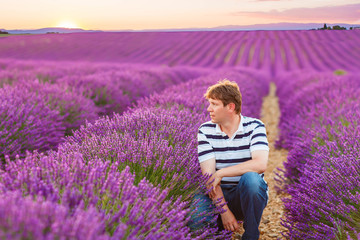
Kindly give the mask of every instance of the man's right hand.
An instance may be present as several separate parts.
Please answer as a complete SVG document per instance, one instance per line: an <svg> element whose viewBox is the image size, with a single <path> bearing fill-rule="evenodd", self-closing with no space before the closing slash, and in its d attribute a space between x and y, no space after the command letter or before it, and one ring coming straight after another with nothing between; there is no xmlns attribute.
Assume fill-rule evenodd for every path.
<svg viewBox="0 0 360 240"><path fill-rule="evenodd" d="M237 221L234 215L230 210L231 209L227 209L224 213L221 214L221 218L223 225L226 230L233 231L233 232L237 230L240 226Z"/></svg>

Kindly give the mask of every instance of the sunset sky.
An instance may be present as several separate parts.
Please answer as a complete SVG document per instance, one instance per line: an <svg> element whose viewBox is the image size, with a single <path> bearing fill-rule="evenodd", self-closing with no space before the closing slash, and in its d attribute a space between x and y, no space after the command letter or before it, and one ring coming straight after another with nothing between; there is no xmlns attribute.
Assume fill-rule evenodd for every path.
<svg viewBox="0 0 360 240"><path fill-rule="evenodd" d="M314 23L339 23L360 24L360 0L335 0L331 1L327 0L176 0L97 0L37 0L33 1L25 0L0 0L1 11L0 18L0 29L35 29L49 27L76 27L95 30L124 30L131 29L135 30L150 29L188 28L195 27L214 27L228 25L246 25L283 22Z"/></svg>

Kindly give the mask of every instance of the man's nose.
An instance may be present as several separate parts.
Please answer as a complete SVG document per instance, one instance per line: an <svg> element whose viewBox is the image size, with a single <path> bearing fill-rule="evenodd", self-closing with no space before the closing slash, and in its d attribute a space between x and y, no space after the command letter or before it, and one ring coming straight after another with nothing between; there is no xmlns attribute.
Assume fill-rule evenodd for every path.
<svg viewBox="0 0 360 240"><path fill-rule="evenodd" d="M208 113L209 112L212 110L210 106L210 104L207 109Z"/></svg>

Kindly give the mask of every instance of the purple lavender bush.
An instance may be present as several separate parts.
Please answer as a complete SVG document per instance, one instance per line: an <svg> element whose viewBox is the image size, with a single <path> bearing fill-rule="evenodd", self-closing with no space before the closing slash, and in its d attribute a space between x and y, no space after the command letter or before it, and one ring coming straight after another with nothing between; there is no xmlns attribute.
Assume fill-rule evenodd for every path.
<svg viewBox="0 0 360 240"><path fill-rule="evenodd" d="M29 196L23 201L31 205L35 205L31 215L27 214L26 205L16 211L1 216L1 220L6 224L8 216L14 219L15 224L5 226L8 232L18 231L24 221L37 220L30 229L20 229L29 234L34 234L42 231L44 227L41 219L54 218L53 225L49 222L42 237L59 232L59 227L57 222L66 220L65 225L71 225L71 220L74 228L73 232L62 234L76 234L75 230L88 232L82 237L92 235L105 236L115 239L191 239L189 229L186 225L187 213L185 203L175 198L170 201L165 199L168 192L155 187L144 179L134 186L135 177L129 170L129 166L119 173L117 163L104 162L99 159L89 162L85 162L80 153L66 156L53 152L48 156L36 154L29 154L24 160L8 161L1 175L0 190L5 196L10 195L15 191L21 191L22 195ZM50 211L46 216L43 208L36 203L31 203L29 199L39 199L45 201L54 209L61 209L61 217ZM77 221L84 221L82 229L78 229ZM0 211L6 213L6 207L0 205ZM16 218L17 214L25 218ZM94 218L89 222L86 218ZM91 226L93 231L88 230Z"/></svg>
<svg viewBox="0 0 360 240"><path fill-rule="evenodd" d="M10 86L6 86L0 89L0 159L3 160L6 154L13 158L16 155L23 157L27 151L31 151L35 150L44 151L55 148L62 140L65 132L65 128L62 123L64 121L64 117L57 111L51 109L41 97L24 89L20 92L16 89Z"/></svg>
<svg viewBox="0 0 360 240"><path fill-rule="evenodd" d="M195 78L203 74L206 74L210 71L198 68L182 67L167 68L169 67L152 67L144 65L129 66L128 69L122 69L118 70L115 68L107 71L97 72L93 74L84 76L66 76L63 78L58 80L58 82L65 82L71 86L76 86L76 88L83 92L83 95L93 100L96 105L101 109L101 115L111 115L114 113L121 113L126 110L136 101L155 92L159 92L163 90L167 87L176 84Z"/></svg>
<svg viewBox="0 0 360 240"><path fill-rule="evenodd" d="M96 157L104 161L117 162L120 171L128 165L133 173L134 172L136 177L135 182L137 183L145 177L154 185L161 185L162 190L168 188L170 192L169 196L182 196L185 200L188 194L183 194L196 190L195 183L201 175L197 160L196 143L196 127L204 120L204 116L199 114L194 114L187 110L183 110L180 115L177 109L145 108L140 108L130 113L125 113L122 115L115 114L111 119L107 117L100 119L93 124L89 123L71 136L67 138L65 143L59 146L59 154L68 154L73 152L77 152L81 153L87 162Z"/></svg>
<svg viewBox="0 0 360 240"><path fill-rule="evenodd" d="M91 122L95 121L98 117L99 110L91 100L84 97L77 91L72 88L64 86L60 86L57 84L41 83L37 80L20 80L12 85L19 93L26 91L34 92L40 98L48 105L50 109L57 110L64 118L63 123L66 129L65 134L70 135L72 131L77 129L87 121Z"/></svg>
<svg viewBox="0 0 360 240"><path fill-rule="evenodd" d="M5 84L12 85L19 81L24 82L28 81L32 82L36 79L41 83L50 84L54 84L67 91L77 95L81 95L92 100L98 108L98 115L110 115L114 112L120 113L126 110L135 101L154 92L162 91L166 87L186 81L210 73L209 69L181 66L173 67L139 64L90 63L65 61L60 63L48 61L30 61L8 60L0 59L0 87Z"/></svg>
<svg viewBox="0 0 360 240"><path fill-rule="evenodd" d="M74 209L71 211L66 207L50 201L45 200L41 198L34 199L30 196L24 197L20 191L10 191L0 195L0 238L5 240L26 239L88 239L111 239L105 232L105 225L102 214L98 212L93 207L89 208L85 211L79 208Z"/></svg>
<svg viewBox="0 0 360 240"><path fill-rule="evenodd" d="M284 235L289 239L356 239L360 230L359 220L360 216L359 208L360 200L360 182L359 178L360 166L358 158L360 146L359 135L359 120L360 115L358 97L360 93L360 86L359 75L353 74L338 76L327 74L316 73L305 77L299 75L287 84L281 85L279 93L282 106L282 114L280 126L281 136L279 145L289 148L288 160L284 163L285 169L284 176L279 180L283 190L292 197L284 199L286 211L283 225L290 230ZM304 86L299 89L300 83Z"/></svg>
<svg viewBox="0 0 360 240"><path fill-rule="evenodd" d="M357 121L352 120L344 125L336 127L330 124L321 129L316 129L316 140L306 142L293 148L290 153L291 158L288 159L287 169L294 166L298 161L305 161L305 163L299 171L301 176L293 183L287 186L287 191L292 197L285 200L285 206L287 210L285 217L284 224L290 231L288 237L291 239L322 239L326 238L331 239L349 239L355 239L360 230L360 225L358 220L360 216L359 208L360 206L360 182L359 178L360 166L358 158L360 143L358 139L360 129ZM306 156L300 154L306 152L302 149L306 149L309 151Z"/></svg>
<svg viewBox="0 0 360 240"><path fill-rule="evenodd" d="M160 91L166 87L195 77L209 72L209 70L189 67L177 67L173 68L134 64L105 64L64 62L60 65L56 63L47 61L28 61L0 60L0 87L9 86L5 89L12 88L20 94L24 92L33 92L39 100L49 108L58 112L63 119L58 123L52 125L56 126L62 123L65 128L65 135L71 135L73 130L77 129L87 121L92 123L101 115L117 112L121 113L131 105L134 101L155 91ZM30 151L35 150L44 151L53 148L62 141L63 136L57 135L56 145L53 140L43 139L43 146L37 138L27 139L27 136L21 135L16 141L30 142L37 141L36 147L31 145L20 148L19 145L4 142L3 149L0 153L2 160L5 153L13 157L18 153L23 157L26 150ZM6 137L4 132L2 138L9 139L13 132ZM44 121L43 127L51 129ZM17 105L21 105L21 101L17 101ZM32 103L36 104L35 98ZM3 101L3 106L7 102ZM15 109L11 106L6 107Z"/></svg>

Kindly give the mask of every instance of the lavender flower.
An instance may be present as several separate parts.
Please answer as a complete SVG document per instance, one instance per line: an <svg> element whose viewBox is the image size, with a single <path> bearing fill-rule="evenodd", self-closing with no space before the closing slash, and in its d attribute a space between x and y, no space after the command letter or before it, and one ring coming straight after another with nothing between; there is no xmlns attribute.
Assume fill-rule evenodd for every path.
<svg viewBox="0 0 360 240"><path fill-rule="evenodd" d="M284 235L289 239L344 239L348 238L357 239L357 233L360 227L358 223L360 202L360 181L359 177L360 170L358 158L360 146L358 137L360 133L359 122L360 113L357 98L360 93L359 76L355 74L336 76L331 73L319 74L319 73L306 76L299 75L281 86L279 93L282 106L282 114L280 126L282 135L279 144L290 149L288 159L284 164L285 168L284 176L278 179L282 187L291 197L284 200L286 210L283 224L289 231ZM280 81L286 81L285 77Z"/></svg>
<svg viewBox="0 0 360 240"><path fill-rule="evenodd" d="M35 150L44 151L55 148L63 139L65 128L62 124L63 118L58 111L50 109L42 98L24 89L21 93L17 90L8 86L6 86L0 89L0 159L4 160L4 155L8 155L13 158L16 155L25 156L25 152Z"/></svg>
<svg viewBox="0 0 360 240"><path fill-rule="evenodd" d="M97 212L95 208L91 207L85 211L79 208L75 209L71 211L66 207L50 201L45 200L40 197L34 199L30 196L24 198L21 192L17 191L11 192L0 194L0 239L7 239L81 239L111 239L105 232L105 227L103 214Z"/></svg>

